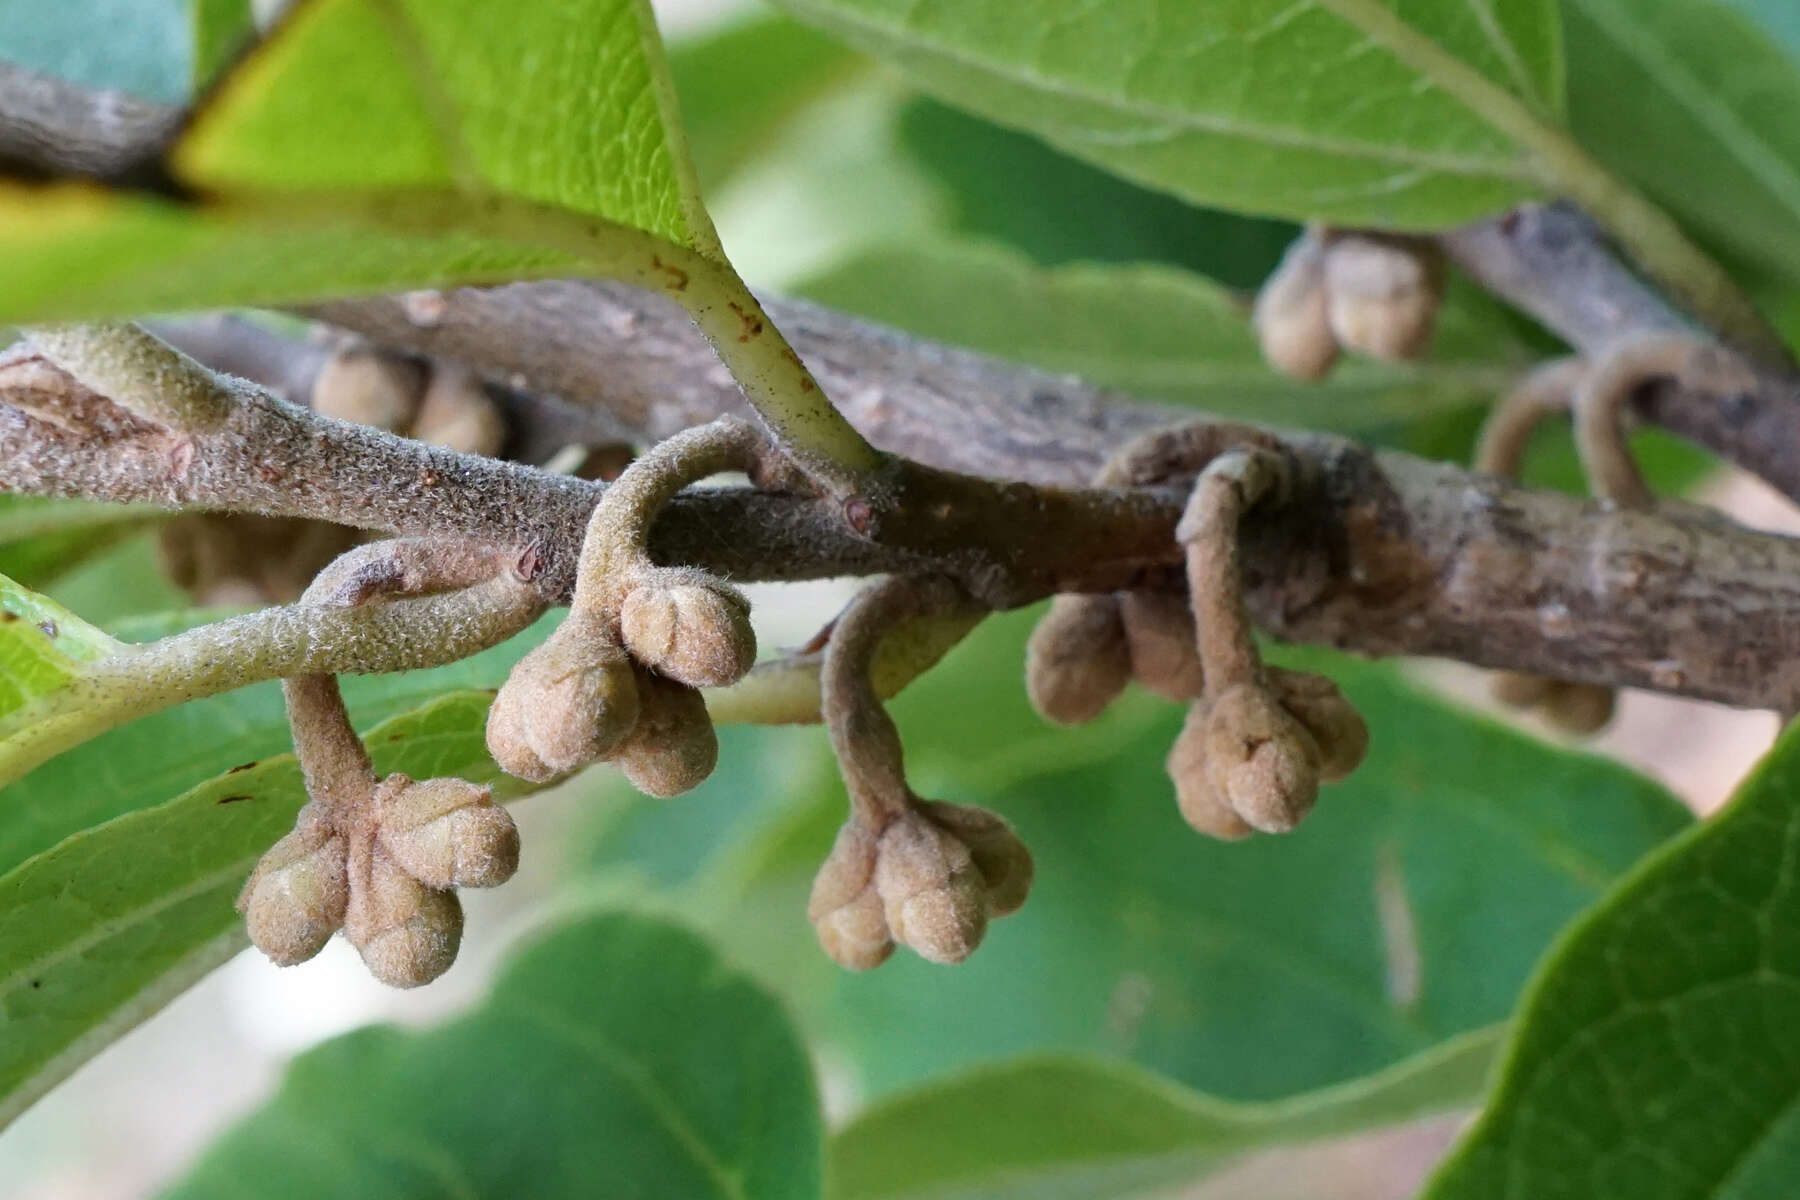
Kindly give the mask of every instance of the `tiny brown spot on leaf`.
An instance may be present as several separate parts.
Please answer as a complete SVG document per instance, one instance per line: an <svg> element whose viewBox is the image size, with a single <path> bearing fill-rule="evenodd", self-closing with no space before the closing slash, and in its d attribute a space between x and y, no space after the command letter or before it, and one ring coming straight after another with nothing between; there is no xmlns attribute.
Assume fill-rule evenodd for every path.
<svg viewBox="0 0 1800 1200"><path fill-rule="evenodd" d="M224 797L217 801L217 804L221 806L234 803L251 800L253 796L249 794L235 794Z"/></svg>
<svg viewBox="0 0 1800 1200"><path fill-rule="evenodd" d="M232 767L226 774L233 774L238 773L255 768L258 764L257 759Z"/></svg>
<svg viewBox="0 0 1800 1200"><path fill-rule="evenodd" d="M36 627L47 637L53 639L57 637L59 633L58 627L54 621L49 618L39 622Z"/></svg>

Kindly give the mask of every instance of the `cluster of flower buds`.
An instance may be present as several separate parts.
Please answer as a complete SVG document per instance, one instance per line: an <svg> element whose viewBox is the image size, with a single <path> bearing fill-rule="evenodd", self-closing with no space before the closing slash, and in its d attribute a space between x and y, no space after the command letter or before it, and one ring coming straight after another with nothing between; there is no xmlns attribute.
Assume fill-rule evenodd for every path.
<svg viewBox="0 0 1800 1200"><path fill-rule="evenodd" d="M415 987L435 979L454 962L461 939L462 913L456 888L496 886L510 878L519 864L519 836L510 815L493 801L490 789L452 778L417 781L396 773L351 795L335 794L328 805L316 799L306 804L294 829L263 856L237 899L252 942L278 965L289 966L311 959L340 927L377 978L395 987Z"/></svg>
<svg viewBox="0 0 1800 1200"><path fill-rule="evenodd" d="M1427 238L1374 233L1335 231L1314 227L1295 241L1257 296L1252 318L1265 358L1276 369L1292 377L1309 380L1324 377L1344 349L1389 361L1417 358L1429 348L1443 294L1444 268L1441 254Z"/></svg>
<svg viewBox="0 0 1800 1200"><path fill-rule="evenodd" d="M908 792L885 810L885 826L858 803L816 877L807 910L823 949L834 961L852 970L870 969L887 960L896 944L906 945L928 961L950 964L962 961L981 943L990 919L1014 913L1025 901L1032 878L1032 861L1026 848L1002 819L980 808L917 799Z"/></svg>
<svg viewBox="0 0 1800 1200"><path fill-rule="evenodd" d="M1058 596L1034 631L1027 650L1026 681L1031 702L1046 719L1065 724L1092 720L1132 678L1162 697L1191 707L1166 763L1183 817L1197 830L1224 839L1291 830L1313 806L1320 784L1345 778L1361 763L1369 735L1359 714L1330 680L1318 675L1268 667L1259 660L1243 609L1236 543L1238 517L1274 486L1283 469L1279 457L1264 450L1232 450L1213 458L1202 472L1178 535L1187 547L1189 598L1168 591Z"/></svg>
<svg viewBox="0 0 1800 1200"><path fill-rule="evenodd" d="M743 461L757 444L747 426L729 420L677 435L634 462L608 490L590 523L571 612L551 637L519 662L496 697L487 725L487 746L504 771L540 783L598 761L614 761L637 788L658 798L678 795L701 784L717 764L717 739L699 689L729 685L750 671L757 651L747 600L735 588L699 569L656 567L644 547L648 529L661 505L689 481Z"/></svg>

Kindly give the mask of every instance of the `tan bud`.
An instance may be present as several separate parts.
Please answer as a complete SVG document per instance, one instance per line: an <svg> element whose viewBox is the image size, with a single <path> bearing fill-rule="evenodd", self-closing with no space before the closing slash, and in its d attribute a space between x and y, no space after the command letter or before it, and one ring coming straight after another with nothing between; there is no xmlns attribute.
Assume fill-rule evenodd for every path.
<svg viewBox="0 0 1800 1200"><path fill-rule="evenodd" d="M478 377L468 370L439 362L432 365L429 382L410 430L411 436L419 440L463 453L492 457L498 456L506 441L507 429L503 414Z"/></svg>
<svg viewBox="0 0 1800 1200"><path fill-rule="evenodd" d="M1615 694L1612 689L1597 685L1560 681L1543 703L1544 716L1561 730L1572 735L1585 736L1597 733L1609 723L1615 711Z"/></svg>
<svg viewBox="0 0 1800 1200"><path fill-rule="evenodd" d="M641 791L653 797L668 798L690 791L708 778L717 764L718 740L700 691L640 669L635 679L640 701L640 716L631 733L617 747L612 757L630 782Z"/></svg>
<svg viewBox="0 0 1800 1200"><path fill-rule="evenodd" d="M1269 833L1290 831L1309 812L1318 794L1320 749L1310 733L1264 687L1241 683L1203 701L1205 712L1204 767L1217 794L1251 827Z"/></svg>
<svg viewBox="0 0 1800 1200"><path fill-rule="evenodd" d="M1512 671L1502 671L1494 674L1490 681L1490 692L1498 702L1516 708L1531 708L1546 700L1555 688L1557 681L1544 676Z"/></svg>
<svg viewBox="0 0 1800 1200"><path fill-rule="evenodd" d="M454 892L429 888L410 875L379 848L370 849L366 872L356 872L344 926L347 938L355 945L374 977L391 986L405 988L420 986L441 976L454 962L459 948L463 922L461 906Z"/></svg>
<svg viewBox="0 0 1800 1200"><path fill-rule="evenodd" d="M497 696L487 721L487 745L503 771L539 783L596 761L613 751L638 721L639 703L630 657L594 622L572 614L550 639L519 660Z"/></svg>
<svg viewBox="0 0 1800 1200"><path fill-rule="evenodd" d="M1360 713L1330 678L1312 673L1267 667L1266 674L1270 685L1283 705L1310 733L1320 749L1319 772L1321 782L1336 782L1349 776L1364 761L1369 743L1369 730Z"/></svg>
<svg viewBox="0 0 1800 1200"><path fill-rule="evenodd" d="M966 845L921 815L910 812L894 820L879 838L875 880L891 936L930 961L947 964L963 961L980 943L987 926L987 905L984 884Z"/></svg>
<svg viewBox="0 0 1800 1200"><path fill-rule="evenodd" d="M1194 618L1185 596L1161 591L1139 591L1120 594L1119 603L1133 674L1139 683L1158 696L1181 704L1197 699L1204 691L1204 675L1197 648Z"/></svg>
<svg viewBox="0 0 1800 1200"><path fill-rule="evenodd" d="M312 407L319 414L403 434L412 426L425 385L426 367L412 359L365 345L342 348L326 360L316 376L312 393Z"/></svg>
<svg viewBox="0 0 1800 1200"><path fill-rule="evenodd" d="M670 678L693 687L724 687L740 679L756 661L756 638L749 620L749 604L742 594L700 571L678 568L653 570L625 598L620 615L623 640L636 660Z"/></svg>
<svg viewBox="0 0 1800 1200"><path fill-rule="evenodd" d="M1225 841L1242 840L1254 831L1232 810L1225 798L1218 792L1207 766L1208 724L1205 704L1196 703L1190 708L1188 716L1167 757L1165 767L1175 788L1179 811L1188 824L1198 832Z"/></svg>
<svg viewBox="0 0 1800 1200"><path fill-rule="evenodd" d="M280 840L262 857L238 898L238 909L245 915L247 932L253 944L278 966L293 966L313 958L343 923L347 908L346 846L342 838L328 835L303 819L302 826Z"/></svg>
<svg viewBox="0 0 1800 1200"><path fill-rule="evenodd" d="M1251 316L1264 358L1276 370L1292 378L1312 381L1323 377L1336 362L1340 350L1329 326L1325 280L1325 245L1318 235L1308 232L1290 246L1276 270L1260 288Z"/></svg>
<svg viewBox="0 0 1800 1200"><path fill-rule="evenodd" d="M873 882L877 853L876 839L860 821L853 819L840 828L834 847L816 875L806 911L823 949L834 961L851 970L867 970L879 965L891 955L893 949L882 902Z"/></svg>
<svg viewBox="0 0 1800 1200"><path fill-rule="evenodd" d="M1325 273L1328 318L1333 336L1342 347L1385 360L1394 361L1419 357L1429 348L1443 294L1443 265L1440 253L1420 240L1358 233L1336 238L1326 252Z"/></svg>
<svg viewBox="0 0 1800 1200"><path fill-rule="evenodd" d="M1036 711L1047 720L1064 725L1083 723L1099 715L1121 691L1131 675L1131 662L1117 599L1110 595L1065 594L1056 596L1033 631L1027 645L1025 674L1028 695Z"/></svg>
<svg viewBox="0 0 1800 1200"><path fill-rule="evenodd" d="M438 778L417 782L397 773L384 779L376 788L380 844L401 867L427 886L438 889L497 886L512 877L517 868L520 849L518 830L509 813L493 802L491 789L453 778Z"/></svg>
<svg viewBox="0 0 1800 1200"><path fill-rule="evenodd" d="M966 846L984 885L988 916L1005 917L1023 906L1034 877L1034 863L1027 848L1004 819L986 809L937 801L919 801L916 807L928 819L953 835Z"/></svg>

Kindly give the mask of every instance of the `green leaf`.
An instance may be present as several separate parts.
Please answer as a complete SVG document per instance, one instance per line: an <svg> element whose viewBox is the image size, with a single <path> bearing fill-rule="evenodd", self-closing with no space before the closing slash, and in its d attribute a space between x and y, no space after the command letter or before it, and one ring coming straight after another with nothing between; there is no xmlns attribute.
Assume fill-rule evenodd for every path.
<svg viewBox="0 0 1800 1200"><path fill-rule="evenodd" d="M1501 0L1471 6L1346 0L1292 6L1279 0L1225 0L1169 7L1151 0L1040 0L1025 19L1009 0L923 6L904 0L781 0L784 8L897 65L929 92L1008 125L1028 129L1080 158L1202 205L1359 225L1439 226L1480 216L1532 195L1539 185L1534 164L1511 136L1490 124L1489 97L1502 97L1523 124L1548 127L1561 107L1562 65L1554 0Z"/></svg>
<svg viewBox="0 0 1800 1200"><path fill-rule="evenodd" d="M1569 930L1544 961L1523 1006L1499 1081L1485 1113L1425 1194L1432 1200L1528 1195L1537 1199L1614 1197L1674 1200L1684 1197L1790 1197L1800 1158L1800 940L1794 915L1800 906L1800 726L1793 726L1747 778L1728 807L1644 863Z"/></svg>
<svg viewBox="0 0 1800 1200"><path fill-rule="evenodd" d="M1186 268L1232 287L1254 288L1269 274L1299 230L1292 223L1244 217L1194 207L1170 195L1140 187L1061 152L1039 140L929 99L910 101L899 114L897 134L904 151L947 191L949 209L942 231L1004 242L1044 267L1077 262L1156 262Z"/></svg>
<svg viewBox="0 0 1800 1200"><path fill-rule="evenodd" d="M48 3L43 0L0 0L0 58L40 72L90 87L123 91L163 103L179 103L188 97L189 55L186 0L83 0L79 3Z"/></svg>
<svg viewBox="0 0 1800 1200"><path fill-rule="evenodd" d="M1792 286L1800 276L1800 132L1788 116L1800 103L1800 42L1781 45L1754 19L1736 8L1758 9L1765 21L1793 21L1791 4L1726 0L1564 0L1571 63L1569 107L1572 130L1605 165L1631 179L1755 275L1773 275Z"/></svg>
<svg viewBox="0 0 1800 1200"><path fill-rule="evenodd" d="M304 0L210 96L172 156L182 178L201 187L240 192L403 189L492 192L613 221L685 246L711 244L710 226L685 170L653 17L645 0L599 0L511 7L468 0Z"/></svg>
<svg viewBox="0 0 1800 1200"><path fill-rule="evenodd" d="M1452 290L1432 356L1419 364L1385 365L1366 360L1346 361L1322 384L1296 383L1267 368L1250 328L1244 300L1199 276L1167 267L1098 265L1041 268L1002 248L963 243L929 243L870 250L799 287L809 297L910 331L1128 391L1213 412L1311 428L1364 431L1407 418L1487 400L1505 388L1533 358L1533 348L1513 336L1497 305L1467 287Z"/></svg>
<svg viewBox="0 0 1800 1200"><path fill-rule="evenodd" d="M197 89L205 86L253 36L256 28L251 0L190 0L193 37L193 82Z"/></svg>
<svg viewBox="0 0 1800 1200"><path fill-rule="evenodd" d="M804 109L867 72L872 65L836 41L780 14L761 11L704 36L671 43L668 49L669 70L680 99L682 123L700 181L708 193L766 150L786 125Z"/></svg>
<svg viewBox="0 0 1800 1200"><path fill-rule="evenodd" d="M501 974L487 1003L468 1016L423 1034L373 1027L336 1040L298 1059L276 1099L225 1137L165 1200L265 1200L332 1195L424 1200L448 1195L558 1197L723 1197L729 1200L812 1200L820 1194L820 1106L804 1050L777 1002L685 930L643 916L612 914L569 921L530 944Z"/></svg>
<svg viewBox="0 0 1800 1200"><path fill-rule="evenodd" d="M1037 1055L976 1069L888 1099L861 1113L831 1140L827 1192L832 1200L1112 1200L1191 1183L1233 1157L1260 1149L1397 1123L1444 1108L1444 1098L1478 1090L1500 1038L1498 1028L1469 1034L1379 1075L1275 1104L1234 1104L1193 1092L1131 1065L1089 1056Z"/></svg>
<svg viewBox="0 0 1800 1200"><path fill-rule="evenodd" d="M784 988L820 1038L833 1046L867 1094L879 1095L938 1072L1033 1050L1062 1049L1115 1053L1203 1091L1238 1099L1272 1099L1360 1077L1507 1016L1532 965L1556 932L1647 851L1687 824L1687 812L1659 787L1611 763L1556 749L1415 691L1388 668L1317 656L1304 661L1330 671L1366 716L1374 737L1369 760L1348 782L1331 787L1298 833L1228 845L1206 841L1181 823L1161 764L1181 719L1176 709L1133 694L1093 727L1051 730L1032 716L1019 688L1020 648L1030 615L997 618L895 703L912 779L921 794L992 806L1013 821L1037 860L1037 885L1022 912L996 924L972 960L948 972L904 954L861 976L834 970L818 951L802 918L806 889L844 811L841 787L819 789L782 824L713 867L711 921L745 958Z"/></svg>
<svg viewBox="0 0 1800 1200"><path fill-rule="evenodd" d="M32 704L68 686L80 674L81 664L105 657L120 650L120 644L49 598L0 576L0 726Z"/></svg>
<svg viewBox="0 0 1800 1200"><path fill-rule="evenodd" d="M290 827L306 793L293 756L284 753L234 769L157 806L132 811L66 838L0 876L0 1124L4 1124L109 1042L143 1020L246 943L232 902L258 857ZM374 727L367 740L382 772L401 771L420 777L454 775L480 782L504 782L487 755L482 734L489 694L458 692ZM81 781L112 808L130 800L104 777ZM136 772L137 763L110 763L113 778ZM7 817L21 800L16 783L5 794Z"/></svg>

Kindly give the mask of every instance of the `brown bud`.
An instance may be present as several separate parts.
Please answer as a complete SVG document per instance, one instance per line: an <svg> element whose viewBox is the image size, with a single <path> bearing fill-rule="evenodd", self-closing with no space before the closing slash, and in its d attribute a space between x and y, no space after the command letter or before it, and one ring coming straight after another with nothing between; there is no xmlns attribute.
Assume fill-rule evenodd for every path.
<svg viewBox="0 0 1800 1200"><path fill-rule="evenodd" d="M1490 681L1490 692L1498 702L1516 708L1531 708L1546 700L1555 688L1557 681L1544 676L1520 672L1503 671L1494 673Z"/></svg>
<svg viewBox="0 0 1800 1200"><path fill-rule="evenodd" d="M1317 796L1321 751L1310 733L1267 689L1254 684L1239 684L1202 701L1204 729L1204 767L1216 793L1250 826L1264 832L1286 832L1295 827L1311 808Z"/></svg>
<svg viewBox="0 0 1800 1200"><path fill-rule="evenodd" d="M1197 699L1204 691L1204 676L1196 642L1195 620L1184 596L1158 591L1137 591L1120 594L1119 603L1133 674L1140 684L1161 697L1181 704Z"/></svg>
<svg viewBox="0 0 1800 1200"><path fill-rule="evenodd" d="M291 966L314 957L344 921L348 899L345 843L341 837L330 836L303 816L301 825L265 852L237 900L238 909L245 915L247 932L253 944L278 966Z"/></svg>
<svg viewBox="0 0 1800 1200"><path fill-rule="evenodd" d="M502 769L517 777L540 783L593 762L611 752L638 721L639 702L630 657L595 623L572 613L551 638L517 662L490 710L486 732L487 746Z"/></svg>
<svg viewBox="0 0 1800 1200"><path fill-rule="evenodd" d="M666 567L649 573L626 597L619 615L624 642L638 661L668 677L694 687L719 687L738 681L752 667L756 656L756 639L749 620L749 603L738 591L697 570Z"/></svg>
<svg viewBox="0 0 1800 1200"><path fill-rule="evenodd" d="M835 961L850 970L867 970L879 965L891 955L893 948L881 898L873 884L878 842L861 821L853 819L841 827L833 848L815 878L807 910L822 948Z"/></svg>
<svg viewBox="0 0 1800 1200"><path fill-rule="evenodd" d="M1131 662L1117 599L1110 595L1065 594L1056 596L1032 632L1026 651L1026 686L1032 705L1046 720L1065 725L1084 723L1099 715L1124 687L1131 675Z"/></svg>
<svg viewBox="0 0 1800 1200"><path fill-rule="evenodd" d="M1225 841L1237 841L1254 832L1232 809L1216 788L1207 767L1208 729L1205 706L1197 702L1190 708L1188 716L1167 757L1165 767L1175 787L1179 811L1190 826L1200 833Z"/></svg>
<svg viewBox="0 0 1800 1200"><path fill-rule="evenodd" d="M612 757L630 782L646 795L666 799L692 790L708 778L717 764L718 741L702 695L695 689L640 669L636 676L641 715L631 733L619 743Z"/></svg>
<svg viewBox="0 0 1800 1200"><path fill-rule="evenodd" d="M479 378L468 370L439 362L432 365L430 379L410 430L411 436L421 441L469 454L496 457L506 441L507 429L503 415Z"/></svg>
<svg viewBox="0 0 1800 1200"><path fill-rule="evenodd" d="M1251 318L1265 359L1275 370L1293 378L1312 381L1323 377L1338 359L1339 347L1329 325L1325 281L1325 245L1320 237L1310 232L1292 243L1278 268L1260 288Z"/></svg>
<svg viewBox="0 0 1800 1200"><path fill-rule="evenodd" d="M1033 880L1034 866L1030 853L1005 820L985 809L936 801L921 801L916 806L929 820L951 833L967 847L984 886L987 910L989 917L1001 917L1018 910L1026 900Z"/></svg>
<svg viewBox="0 0 1800 1200"><path fill-rule="evenodd" d="M1363 761L1369 745L1369 730L1361 715L1332 680L1322 675L1270 667L1265 670L1268 682L1283 705L1309 732L1320 749L1319 774L1322 782L1336 782L1349 776Z"/></svg>
<svg viewBox="0 0 1800 1200"><path fill-rule="evenodd" d="M1337 237L1327 250L1324 270L1328 320L1332 334L1341 346L1384 360L1405 360L1421 356L1429 347L1443 293L1443 266L1441 257L1431 245L1415 239L1359 234Z"/></svg>
<svg viewBox="0 0 1800 1200"><path fill-rule="evenodd" d="M891 936L930 961L947 964L963 961L980 943L987 927L985 886L968 848L957 838L918 813L908 812L890 823L879 839L875 881Z"/></svg>
<svg viewBox="0 0 1800 1200"><path fill-rule="evenodd" d="M509 813L493 802L491 789L453 778L439 778L416 782L399 773L385 778L376 789L380 844L402 869L433 889L497 886L511 877L517 869L520 848L518 831Z"/></svg>
<svg viewBox="0 0 1800 1200"><path fill-rule="evenodd" d="M311 406L319 414L403 434L413 423L425 384L426 368L420 363L404 356L366 346L353 346L340 349L322 365L314 381Z"/></svg>
<svg viewBox="0 0 1800 1200"><path fill-rule="evenodd" d="M380 848L369 846L365 870L357 871L343 928L374 976L390 986L405 988L420 986L441 976L455 962L462 931L462 909L454 892L429 888L407 873Z"/></svg>
<svg viewBox="0 0 1800 1200"><path fill-rule="evenodd" d="M1572 735L1585 736L1596 733L1610 722L1615 710L1615 694L1612 689L1597 685L1560 681L1543 703L1543 715L1561 730Z"/></svg>

